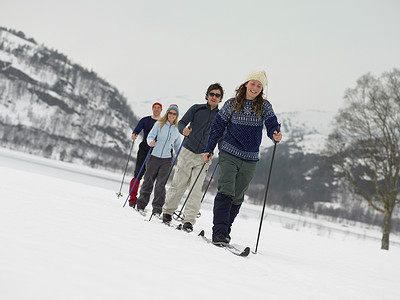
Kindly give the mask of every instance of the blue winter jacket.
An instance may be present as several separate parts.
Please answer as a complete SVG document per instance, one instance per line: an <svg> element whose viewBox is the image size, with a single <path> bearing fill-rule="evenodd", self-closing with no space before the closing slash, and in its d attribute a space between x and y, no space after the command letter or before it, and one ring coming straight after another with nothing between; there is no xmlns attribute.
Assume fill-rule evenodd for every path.
<svg viewBox="0 0 400 300"><path fill-rule="evenodd" d="M152 151L151 155L155 156L159 158L169 158L173 157L173 148L175 151L176 154L179 149L181 141L181 136L176 125L172 125L167 121L165 125L160 129L161 122L157 121L149 133L146 140L148 145L154 140L156 141L155 145Z"/></svg>

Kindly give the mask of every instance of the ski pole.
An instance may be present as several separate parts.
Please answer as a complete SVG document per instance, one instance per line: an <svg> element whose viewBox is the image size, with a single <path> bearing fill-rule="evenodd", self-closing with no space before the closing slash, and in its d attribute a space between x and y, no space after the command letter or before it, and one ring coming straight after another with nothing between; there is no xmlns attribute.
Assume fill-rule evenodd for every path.
<svg viewBox="0 0 400 300"><path fill-rule="evenodd" d="M185 136L180 146L180 148L179 148L175 158L171 167L167 176L167 179L166 183L167 182L174 166L178 157L184 142L186 138L186 136Z"/></svg>
<svg viewBox="0 0 400 300"><path fill-rule="evenodd" d="M125 169L122 180L120 189L118 193L117 194L117 198L121 197L123 196L121 192L123 186L124 180L126 173L128 165L131 155L134 144L134 140L133 139L129 154Z"/></svg>
<svg viewBox="0 0 400 300"><path fill-rule="evenodd" d="M207 185L202 197L201 202L202 203L206 194L206 193L213 178L215 173L218 166L218 161L215 167L211 177Z"/></svg>
<svg viewBox="0 0 400 300"><path fill-rule="evenodd" d="M123 206L124 208L129 198L131 193L132 193L133 189L134 188L138 178L140 175L150 154L153 148L150 148L144 161L138 174L135 179L134 184L132 186L124 204Z"/></svg>
<svg viewBox="0 0 400 300"><path fill-rule="evenodd" d="M263 207L260 221L259 228L256 245L254 253L257 253L258 246L260 235L261 230L262 226L264 213L265 209L268 191L270 182L270 178L271 176L273 163L275 154L276 148L278 142L274 141L274 145L272 157L270 167L267 183L267 185L264 200ZM280 123L278 126L277 132L279 132L280 128Z"/></svg>
<svg viewBox="0 0 400 300"><path fill-rule="evenodd" d="M201 203L202 203L209 187L211 182L213 178L215 173L218 166L218 161L215 167L211 177L208 183L201 199ZM197 215L197 217L198 219L201 215L200 210Z"/></svg>
<svg viewBox="0 0 400 300"><path fill-rule="evenodd" d="M196 184L198 179L204 168L206 164L207 163L203 163L203 164L200 171L197 176L194 182L194 183L191 188L181 208L181 209L178 214L175 211L174 214L174 219L178 221L178 220L182 220L181 216L183 209L185 206L187 201L190 196L193 189Z"/></svg>

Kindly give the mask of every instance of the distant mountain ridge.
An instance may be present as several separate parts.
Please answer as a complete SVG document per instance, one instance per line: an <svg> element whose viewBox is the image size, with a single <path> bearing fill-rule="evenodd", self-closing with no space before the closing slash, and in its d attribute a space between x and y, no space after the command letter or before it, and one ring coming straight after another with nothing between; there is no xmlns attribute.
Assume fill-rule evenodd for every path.
<svg viewBox="0 0 400 300"><path fill-rule="evenodd" d="M292 151L298 152L318 154L323 150L326 140L332 129L332 124L335 114L334 112L313 110L301 111L293 112L277 113L277 116L282 128L282 132L284 136L284 142L288 144L293 148Z"/></svg>
<svg viewBox="0 0 400 300"><path fill-rule="evenodd" d="M129 138L131 129L138 121L124 96L113 86L99 77L93 72L73 63L64 55L38 44L32 39L27 39L23 33L0 27L0 128L1 146L57 159L74 162L79 161L84 164L115 168L119 169L123 160L125 160L130 144Z"/></svg>

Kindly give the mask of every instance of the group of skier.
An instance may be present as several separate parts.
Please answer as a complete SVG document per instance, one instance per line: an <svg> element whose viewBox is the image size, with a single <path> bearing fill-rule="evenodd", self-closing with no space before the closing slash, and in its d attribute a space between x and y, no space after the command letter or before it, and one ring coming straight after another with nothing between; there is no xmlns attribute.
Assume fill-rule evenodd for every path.
<svg viewBox="0 0 400 300"><path fill-rule="evenodd" d="M231 227L244 199L244 195L253 177L259 157L259 148L261 143L263 127L266 127L268 137L278 143L282 138L277 119L270 103L266 98L268 82L264 70L250 73L236 91L235 97L228 99L220 110L218 106L223 99L224 91L219 83L210 84L205 95L206 103L192 105L179 121L179 107L173 104L168 107L166 113L161 117L162 105L157 102L152 105L153 114L141 119L132 133L132 140L136 140L139 133L143 130L144 136L138 150L134 177L131 181L129 204L143 215L154 187L154 198L152 202L152 215L161 218L164 223L169 224L186 190L190 188L182 216L182 229L188 232L192 231L201 205L203 184L217 144L219 144L219 152L218 165L219 169L218 190L214 200L212 238L214 245L229 245ZM174 152L176 160L172 182L167 193L165 186L173 165ZM140 182L143 177L139 198L137 195Z"/></svg>

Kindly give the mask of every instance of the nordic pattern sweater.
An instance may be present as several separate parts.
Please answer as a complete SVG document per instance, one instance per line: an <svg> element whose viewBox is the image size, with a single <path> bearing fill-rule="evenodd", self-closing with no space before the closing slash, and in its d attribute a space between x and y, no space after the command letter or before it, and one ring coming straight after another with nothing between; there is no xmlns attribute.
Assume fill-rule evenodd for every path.
<svg viewBox="0 0 400 300"><path fill-rule="evenodd" d="M274 131L277 130L279 125L271 104L265 99L262 108L261 119L254 110L253 100L246 100L243 109L239 112L233 110L235 101L233 97L232 99L227 100L216 116L211 127L205 152L213 153L217 143L224 133L225 128L227 130L219 150L226 152L245 161L259 161L259 149L262 138L263 126L265 125L267 130L267 134L272 140Z"/></svg>

